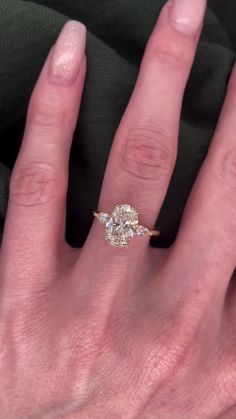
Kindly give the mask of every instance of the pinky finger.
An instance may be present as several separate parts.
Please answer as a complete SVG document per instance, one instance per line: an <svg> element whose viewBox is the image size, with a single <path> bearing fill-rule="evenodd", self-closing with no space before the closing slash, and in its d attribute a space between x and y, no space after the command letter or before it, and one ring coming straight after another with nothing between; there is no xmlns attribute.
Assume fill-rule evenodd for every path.
<svg viewBox="0 0 236 419"><path fill-rule="evenodd" d="M190 275L182 275L183 280L189 282L189 276L194 275L194 283L210 294L214 289L223 298L236 264L236 252L235 248L236 236L236 143L235 139L236 125L236 65L231 76L225 101L215 134L210 147L207 157L204 162L189 199L178 235L170 256L168 269L174 269L180 272L183 267Z"/></svg>

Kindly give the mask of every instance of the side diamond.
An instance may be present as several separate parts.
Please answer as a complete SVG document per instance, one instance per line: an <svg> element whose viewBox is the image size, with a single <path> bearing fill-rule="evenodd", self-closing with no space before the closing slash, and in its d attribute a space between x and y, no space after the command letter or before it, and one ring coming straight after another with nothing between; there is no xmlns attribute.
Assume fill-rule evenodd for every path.
<svg viewBox="0 0 236 419"><path fill-rule="evenodd" d="M135 229L135 233L139 236L143 236L150 235L150 233L149 229L141 225L138 225Z"/></svg>
<svg viewBox="0 0 236 419"><path fill-rule="evenodd" d="M109 221L110 217L110 215L106 213L102 212L100 212L97 216L98 220L102 223L105 224Z"/></svg>

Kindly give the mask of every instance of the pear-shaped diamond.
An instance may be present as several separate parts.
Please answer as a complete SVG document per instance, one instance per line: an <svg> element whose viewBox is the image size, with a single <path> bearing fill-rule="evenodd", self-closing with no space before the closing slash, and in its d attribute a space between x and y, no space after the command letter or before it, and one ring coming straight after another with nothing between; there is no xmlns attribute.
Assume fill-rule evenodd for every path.
<svg viewBox="0 0 236 419"><path fill-rule="evenodd" d="M150 233L149 229L141 225L138 225L135 230L136 234L139 236L143 236L150 235Z"/></svg>
<svg viewBox="0 0 236 419"><path fill-rule="evenodd" d="M106 224L110 218L110 215L104 212L100 212L97 216L98 220L102 223Z"/></svg>

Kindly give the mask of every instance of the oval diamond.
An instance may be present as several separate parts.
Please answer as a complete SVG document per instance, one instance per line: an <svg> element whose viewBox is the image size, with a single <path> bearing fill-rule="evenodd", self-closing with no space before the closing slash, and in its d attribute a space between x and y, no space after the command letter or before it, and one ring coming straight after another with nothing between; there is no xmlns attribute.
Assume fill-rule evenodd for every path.
<svg viewBox="0 0 236 419"><path fill-rule="evenodd" d="M114 246L127 246L129 241L134 237L135 233L135 228L138 224L138 214L134 208L127 204L117 205L112 213L110 218L106 225L106 239Z"/></svg>

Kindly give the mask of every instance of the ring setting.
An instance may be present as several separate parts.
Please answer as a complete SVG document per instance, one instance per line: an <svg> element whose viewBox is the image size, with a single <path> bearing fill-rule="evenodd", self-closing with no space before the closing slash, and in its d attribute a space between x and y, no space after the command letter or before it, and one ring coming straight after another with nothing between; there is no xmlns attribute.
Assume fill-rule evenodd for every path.
<svg viewBox="0 0 236 419"><path fill-rule="evenodd" d="M99 222L105 225L105 238L112 246L121 247L127 247L130 240L137 236L159 236L160 232L156 230L152 230L139 224L138 216L138 212L129 204L125 204L119 205L117 204L114 209L110 216L108 213L102 212L98 212L93 210L93 215L97 218Z"/></svg>

